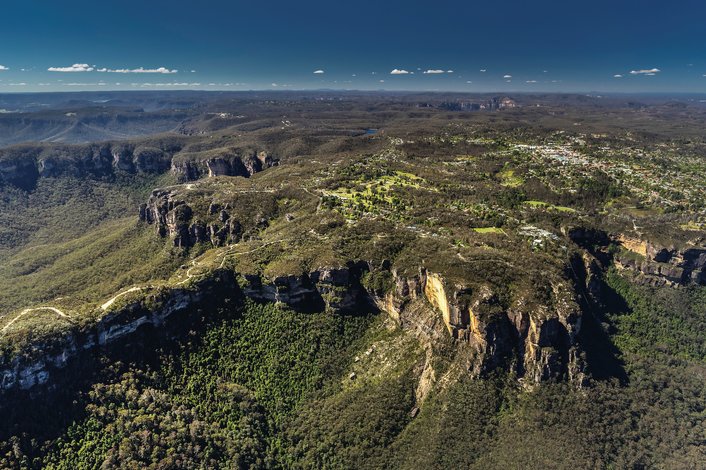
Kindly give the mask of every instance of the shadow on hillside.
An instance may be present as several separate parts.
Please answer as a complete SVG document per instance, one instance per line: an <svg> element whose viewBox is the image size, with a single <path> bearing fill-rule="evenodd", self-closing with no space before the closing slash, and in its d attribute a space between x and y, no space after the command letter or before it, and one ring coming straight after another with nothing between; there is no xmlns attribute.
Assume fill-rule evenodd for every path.
<svg viewBox="0 0 706 470"><path fill-rule="evenodd" d="M601 279L600 284L600 298L595 301L585 301L583 307L584 312L580 340L586 353L590 373L595 379L602 380L617 378L625 386L629 380L624 368L624 363L620 357L620 351L611 340L610 335L615 329L608 319L610 315L629 311L629 308L623 298Z"/></svg>

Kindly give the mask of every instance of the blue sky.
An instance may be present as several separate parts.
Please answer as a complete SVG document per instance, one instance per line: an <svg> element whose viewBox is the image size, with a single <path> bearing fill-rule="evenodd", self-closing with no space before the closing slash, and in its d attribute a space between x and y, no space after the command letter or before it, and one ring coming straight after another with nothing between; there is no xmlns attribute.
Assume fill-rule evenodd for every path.
<svg viewBox="0 0 706 470"><path fill-rule="evenodd" d="M396 0L324 1L122 0L27 0L5 2L0 8L0 91L30 91L132 89L314 89L321 88L410 90L509 91L706 92L706 2L694 0L595 0L591 1L501 0L486 1L464 0Z"/></svg>

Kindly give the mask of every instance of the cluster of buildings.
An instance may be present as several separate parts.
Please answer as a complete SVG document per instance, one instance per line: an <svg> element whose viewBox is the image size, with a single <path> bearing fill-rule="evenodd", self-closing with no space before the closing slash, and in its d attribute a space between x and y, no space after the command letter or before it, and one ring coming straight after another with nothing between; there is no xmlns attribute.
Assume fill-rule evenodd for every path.
<svg viewBox="0 0 706 470"><path fill-rule="evenodd" d="M427 102L417 104L417 108L438 108L453 111L494 111L518 107L517 103L510 97L494 97L486 99L459 99L433 103Z"/></svg>

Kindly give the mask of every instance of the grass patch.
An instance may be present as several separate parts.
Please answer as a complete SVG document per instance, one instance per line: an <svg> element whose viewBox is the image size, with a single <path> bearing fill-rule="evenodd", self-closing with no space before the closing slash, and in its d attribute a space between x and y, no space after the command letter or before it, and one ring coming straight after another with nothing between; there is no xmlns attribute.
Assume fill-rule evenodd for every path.
<svg viewBox="0 0 706 470"><path fill-rule="evenodd" d="M472 228L473 231L477 233L486 234L492 233L497 234L501 234L505 235L506 233L502 228L496 227L475 227L477 228Z"/></svg>
<svg viewBox="0 0 706 470"><path fill-rule="evenodd" d="M560 206L554 205L543 201L531 200L523 202L533 208L540 208L548 210L552 210L560 212L574 213L576 210L572 208L564 206Z"/></svg>
<svg viewBox="0 0 706 470"><path fill-rule="evenodd" d="M497 175L500 179L503 186L510 187L518 187L523 185L525 181L522 177L516 175L514 170L510 169L501 172Z"/></svg>

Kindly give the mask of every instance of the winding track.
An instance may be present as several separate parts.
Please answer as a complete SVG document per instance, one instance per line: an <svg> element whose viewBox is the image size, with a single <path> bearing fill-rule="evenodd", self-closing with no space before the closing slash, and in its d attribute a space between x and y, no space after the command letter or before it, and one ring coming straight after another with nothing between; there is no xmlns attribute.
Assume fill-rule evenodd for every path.
<svg viewBox="0 0 706 470"><path fill-rule="evenodd" d="M101 309L103 310L107 310L118 298L131 292L142 290L151 286L147 286L141 287L136 286L128 289L127 290L116 295L101 305Z"/></svg>
<svg viewBox="0 0 706 470"><path fill-rule="evenodd" d="M57 314L62 317L72 321L71 317L67 314L60 310L54 307L37 307L25 309L12 320L1 329L0 332L4 333L12 324L23 316L34 311L47 310L51 311Z"/></svg>
<svg viewBox="0 0 706 470"><path fill-rule="evenodd" d="M41 307L27 308L22 311L2 328L0 333L4 334L15 322L27 314L36 311L50 311L55 313L61 317L73 322L71 316L57 308L48 306ZM249 251L232 253L236 245L231 245L225 250L217 256L221 256L222 258L219 268L223 268L226 260L229 256L234 256L252 253L273 244L287 241L289 239L281 239L265 243ZM154 287L153 285L146 285L144 286L135 286L119 293L106 301L99 307L104 311L111 307L118 298L130 293ZM192 266L186 271L186 278L173 285L176 286L181 285L187 282L193 277L192 270L199 266L196 260L191 261Z"/></svg>

